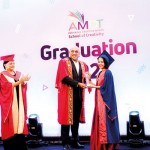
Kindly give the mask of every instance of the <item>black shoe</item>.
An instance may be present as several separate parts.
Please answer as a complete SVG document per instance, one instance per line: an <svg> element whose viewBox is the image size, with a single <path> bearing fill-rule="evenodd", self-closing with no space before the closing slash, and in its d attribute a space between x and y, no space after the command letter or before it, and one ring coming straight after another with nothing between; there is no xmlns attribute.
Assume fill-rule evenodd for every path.
<svg viewBox="0 0 150 150"><path fill-rule="evenodd" d="M83 148L84 148L84 145L82 145L78 142L74 143L72 143L71 147L74 148L78 149Z"/></svg>
<svg viewBox="0 0 150 150"><path fill-rule="evenodd" d="M63 146L63 150L70 150L70 145L67 144Z"/></svg>

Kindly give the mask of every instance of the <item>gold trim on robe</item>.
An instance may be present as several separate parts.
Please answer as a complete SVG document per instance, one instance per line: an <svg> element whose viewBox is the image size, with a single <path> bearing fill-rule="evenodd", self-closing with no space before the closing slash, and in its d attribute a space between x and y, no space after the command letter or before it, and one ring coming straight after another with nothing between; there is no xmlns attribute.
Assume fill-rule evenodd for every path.
<svg viewBox="0 0 150 150"><path fill-rule="evenodd" d="M69 124L73 124L73 90L71 86L69 86L68 91L68 122ZM73 78L72 71L72 66L70 60L66 58L65 60L66 60L67 65L68 69L67 67L68 71L69 77Z"/></svg>

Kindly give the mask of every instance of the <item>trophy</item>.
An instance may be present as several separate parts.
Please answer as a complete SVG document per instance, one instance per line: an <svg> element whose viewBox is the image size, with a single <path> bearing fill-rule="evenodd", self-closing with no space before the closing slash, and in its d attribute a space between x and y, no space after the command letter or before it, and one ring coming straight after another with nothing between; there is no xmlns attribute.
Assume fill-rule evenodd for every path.
<svg viewBox="0 0 150 150"><path fill-rule="evenodd" d="M89 73L87 72L85 72L85 76L86 84L88 87L90 84L89 77Z"/></svg>

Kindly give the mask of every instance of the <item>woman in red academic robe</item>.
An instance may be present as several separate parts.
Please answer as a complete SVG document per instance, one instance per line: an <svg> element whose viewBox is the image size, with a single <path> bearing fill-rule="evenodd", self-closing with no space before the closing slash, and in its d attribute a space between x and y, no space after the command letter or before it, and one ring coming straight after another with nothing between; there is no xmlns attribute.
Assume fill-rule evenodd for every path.
<svg viewBox="0 0 150 150"><path fill-rule="evenodd" d="M0 73L0 95L1 115L1 134L3 142L4 148L4 150L27 150L27 147L25 141L25 135L29 134L28 133L28 130L26 121L27 117L27 107L26 96L27 84L24 82L29 80L31 78L27 75L22 75L20 71L15 71L15 68L14 55L6 55L8 56L4 56L0 57L0 60L4 60L3 65L4 69L5 70Z"/></svg>
<svg viewBox="0 0 150 150"><path fill-rule="evenodd" d="M108 68L110 65L114 60L107 52L108 51L104 51L98 58L98 65L100 69L100 72L97 77L96 81L96 85L93 84L92 86L96 88L95 95L95 106L92 126L90 144L90 150L114 150L118 147L120 139L119 124L118 120L117 105L115 91L113 77L112 73Z"/></svg>

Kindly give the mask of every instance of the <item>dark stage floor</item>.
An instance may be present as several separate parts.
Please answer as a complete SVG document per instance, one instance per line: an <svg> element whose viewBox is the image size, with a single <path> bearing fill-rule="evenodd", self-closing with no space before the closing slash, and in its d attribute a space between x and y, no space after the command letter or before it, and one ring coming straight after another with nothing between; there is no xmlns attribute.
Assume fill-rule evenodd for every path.
<svg viewBox="0 0 150 150"><path fill-rule="evenodd" d="M46 144L48 145L37 146L35 147L32 146L32 148L30 145L29 150L62 150L62 146L59 144ZM120 144L120 147L116 150L150 150L150 145L148 144L142 145L144 146L139 147L135 146L137 147L130 147L130 145L126 144ZM83 149L80 150L89 150L90 146L89 143L85 143L85 148ZM0 145L0 150L4 150L3 147L3 145ZM76 149L71 149L74 150L78 150Z"/></svg>

